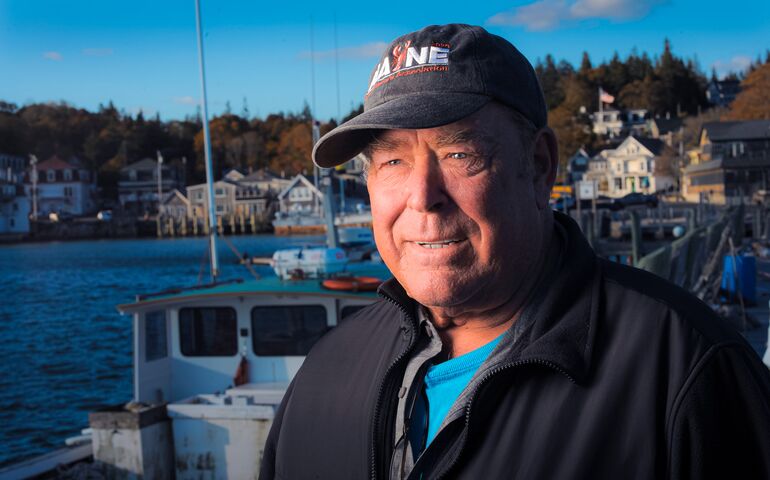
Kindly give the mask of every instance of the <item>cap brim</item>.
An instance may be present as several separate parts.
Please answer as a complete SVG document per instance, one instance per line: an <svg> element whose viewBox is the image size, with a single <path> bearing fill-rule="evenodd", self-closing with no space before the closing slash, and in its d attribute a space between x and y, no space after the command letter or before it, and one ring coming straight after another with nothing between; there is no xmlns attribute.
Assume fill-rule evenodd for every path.
<svg viewBox="0 0 770 480"><path fill-rule="evenodd" d="M345 163L363 151L371 140L373 130L394 129L418 129L438 127L460 120L479 110L490 101L491 97L479 94L441 92L443 93L422 93L401 96L370 109L337 127L325 135L318 141L313 150L313 161L320 167L329 168Z"/></svg>

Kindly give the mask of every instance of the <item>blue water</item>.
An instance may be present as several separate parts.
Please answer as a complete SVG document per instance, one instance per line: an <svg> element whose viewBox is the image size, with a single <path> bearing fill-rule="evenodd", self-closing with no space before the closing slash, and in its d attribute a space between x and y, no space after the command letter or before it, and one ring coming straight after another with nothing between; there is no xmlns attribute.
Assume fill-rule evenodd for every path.
<svg viewBox="0 0 770 480"><path fill-rule="evenodd" d="M115 305L133 301L137 294L197 284L201 271L204 284L210 281L206 252L207 240L199 237L179 239L112 240L44 243L0 246L0 426L0 466L64 446L64 439L78 434L88 426L88 412L103 406L124 403L132 398L132 319L117 312ZM322 242L325 237L279 237L260 235L228 238L236 249L254 256L270 256L276 249ZM218 249L222 279L252 278L226 245L221 241ZM270 267L257 266L259 275L271 275Z"/></svg>

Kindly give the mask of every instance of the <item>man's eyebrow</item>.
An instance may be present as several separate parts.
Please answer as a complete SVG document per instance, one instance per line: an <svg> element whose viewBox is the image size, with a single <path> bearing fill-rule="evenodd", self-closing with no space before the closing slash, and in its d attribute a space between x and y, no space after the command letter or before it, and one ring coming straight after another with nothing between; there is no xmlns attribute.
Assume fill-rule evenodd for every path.
<svg viewBox="0 0 770 480"><path fill-rule="evenodd" d="M468 143L474 144L480 147L488 147L496 145L497 141L490 135L485 134L474 129L462 129L460 130L455 130L447 131L439 136L436 141L437 146L442 147L459 144Z"/></svg>
<svg viewBox="0 0 770 480"><path fill-rule="evenodd" d="M364 151L365 155L370 156L372 152L379 151L388 151L397 149L405 144L405 142L397 139L388 139L385 135L380 134L375 136L368 144Z"/></svg>

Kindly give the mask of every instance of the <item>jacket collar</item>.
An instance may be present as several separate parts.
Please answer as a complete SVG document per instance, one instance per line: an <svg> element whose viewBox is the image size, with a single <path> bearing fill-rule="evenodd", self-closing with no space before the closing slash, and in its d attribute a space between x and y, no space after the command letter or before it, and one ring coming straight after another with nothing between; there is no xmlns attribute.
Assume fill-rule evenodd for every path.
<svg viewBox="0 0 770 480"><path fill-rule="evenodd" d="M600 287L598 261L596 256L577 225L571 218L558 212L554 212L555 228L561 228L567 240L562 243L561 262L556 272L543 280L536 288L537 293L527 307L531 315L529 328L525 330L520 340L522 347L510 361L530 361L553 365L578 383L585 382L589 372L598 318L599 288ZM390 298L409 314L401 321L412 322L413 327L417 325L416 303L393 277L379 288L380 295Z"/></svg>

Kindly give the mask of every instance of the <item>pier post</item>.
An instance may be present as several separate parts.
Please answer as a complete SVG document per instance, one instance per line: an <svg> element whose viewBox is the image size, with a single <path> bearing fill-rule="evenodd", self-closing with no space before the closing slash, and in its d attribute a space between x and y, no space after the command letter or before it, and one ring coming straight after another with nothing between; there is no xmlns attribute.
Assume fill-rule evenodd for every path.
<svg viewBox="0 0 770 480"><path fill-rule="evenodd" d="M634 210L630 210L629 213L631 221L631 234L633 265L636 266L639 262L642 250L642 234L638 212Z"/></svg>
<svg viewBox="0 0 770 480"><path fill-rule="evenodd" d="M253 211L250 217L251 233L254 234L258 233L257 232L256 221L255 213L254 215Z"/></svg>
<svg viewBox="0 0 770 480"><path fill-rule="evenodd" d="M180 234L184 237L188 236L187 235L187 225L188 219L186 216L181 219Z"/></svg>

